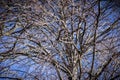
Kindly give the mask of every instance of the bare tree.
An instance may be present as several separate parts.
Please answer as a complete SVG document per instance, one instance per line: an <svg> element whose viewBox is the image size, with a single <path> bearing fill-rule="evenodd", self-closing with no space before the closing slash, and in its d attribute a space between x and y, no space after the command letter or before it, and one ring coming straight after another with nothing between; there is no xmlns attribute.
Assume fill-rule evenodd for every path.
<svg viewBox="0 0 120 80"><path fill-rule="evenodd" d="M40 73L35 75L33 75L36 80L40 79L55 80L59 79L60 80L102 80L100 79L109 80L120 79L120 74L119 76L120 70L120 50L119 52L120 46L120 18L119 7L112 3L108 1L94 0L24 0L26 1L18 0L11 0L7 2L2 0L2 9L0 15L1 15L0 28L1 32L0 33L0 62L4 62L5 60L9 59L21 61L22 60L17 58L24 56L28 59L32 59L28 63L34 62L34 66L35 64L41 65L47 64L48 69L45 69L46 73L51 71L54 77L51 77L51 74L45 76L48 78L41 77ZM45 68L37 69L33 71L38 71L42 72ZM26 74L30 73L26 69ZM48 70L51 68L53 70ZM5 77L0 77L1 79Z"/></svg>

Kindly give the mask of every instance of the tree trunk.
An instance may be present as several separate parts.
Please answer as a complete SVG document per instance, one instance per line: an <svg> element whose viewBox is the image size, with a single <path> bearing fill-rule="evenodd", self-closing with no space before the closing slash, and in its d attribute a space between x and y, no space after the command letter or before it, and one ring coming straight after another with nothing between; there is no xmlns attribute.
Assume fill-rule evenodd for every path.
<svg viewBox="0 0 120 80"><path fill-rule="evenodd" d="M78 75L77 71L78 71L77 67L77 63L78 57L76 49L75 51L73 63L73 73L72 71L73 75L72 80L77 80L77 73Z"/></svg>

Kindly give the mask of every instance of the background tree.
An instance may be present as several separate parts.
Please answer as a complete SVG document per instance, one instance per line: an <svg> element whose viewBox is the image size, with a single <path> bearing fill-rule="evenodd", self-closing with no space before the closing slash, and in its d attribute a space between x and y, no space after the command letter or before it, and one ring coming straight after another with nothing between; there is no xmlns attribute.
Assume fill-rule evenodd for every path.
<svg viewBox="0 0 120 80"><path fill-rule="evenodd" d="M6 1L2 0L1 2L0 13L1 17L0 18L0 31L1 29L0 36L0 62L1 62L0 66L1 71L0 72L0 78L31 79L42 80L46 79L47 80L58 80L56 79L63 80L94 80L98 79L99 80L103 79L108 80L120 79L120 74L119 76L120 70L120 50L119 52L120 44L120 18L119 7L112 3L108 1L92 0L8 0ZM21 64L25 68L19 67ZM15 69L16 65L18 65ZM13 76L15 77L10 77Z"/></svg>

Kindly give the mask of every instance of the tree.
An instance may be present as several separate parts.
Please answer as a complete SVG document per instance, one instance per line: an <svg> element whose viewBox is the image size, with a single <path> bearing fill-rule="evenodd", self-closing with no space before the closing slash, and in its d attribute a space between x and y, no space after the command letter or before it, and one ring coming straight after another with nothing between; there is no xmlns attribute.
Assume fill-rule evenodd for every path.
<svg viewBox="0 0 120 80"><path fill-rule="evenodd" d="M115 5L110 2L97 0L24 0L26 1L18 0L11 0L7 2L3 0L1 2L3 5L1 12L1 32L0 38L1 42L0 53L0 61L3 62L9 59L12 60L16 60L21 61L22 58L18 57L23 57L27 58L29 63L34 62L34 65L38 65L42 66L43 63L48 65L44 67L52 67L53 73L55 77L53 78L49 73L45 79L41 73L33 75L35 79L43 79L51 80L55 79L64 80L68 79L69 80L94 80L98 79L99 80L103 79L107 80L120 79L119 71L120 72L119 64L120 52L119 50L120 46L120 27L119 7L115 8ZM29 70L25 72L22 73L29 74ZM46 72L49 72L48 68ZM41 74L40 78L39 74ZM42 71L41 69L38 69ZM54 74L57 73L57 75Z"/></svg>

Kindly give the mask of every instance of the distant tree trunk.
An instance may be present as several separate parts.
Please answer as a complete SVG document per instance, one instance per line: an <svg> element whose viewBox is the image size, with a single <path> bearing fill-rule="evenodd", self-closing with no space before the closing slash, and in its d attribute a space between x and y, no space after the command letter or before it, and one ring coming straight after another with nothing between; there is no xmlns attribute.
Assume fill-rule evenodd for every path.
<svg viewBox="0 0 120 80"><path fill-rule="evenodd" d="M77 51L75 50L73 62L73 70L72 74L73 72L73 76L72 80L77 80L77 71L78 73L77 66L77 59L78 61L77 55Z"/></svg>

